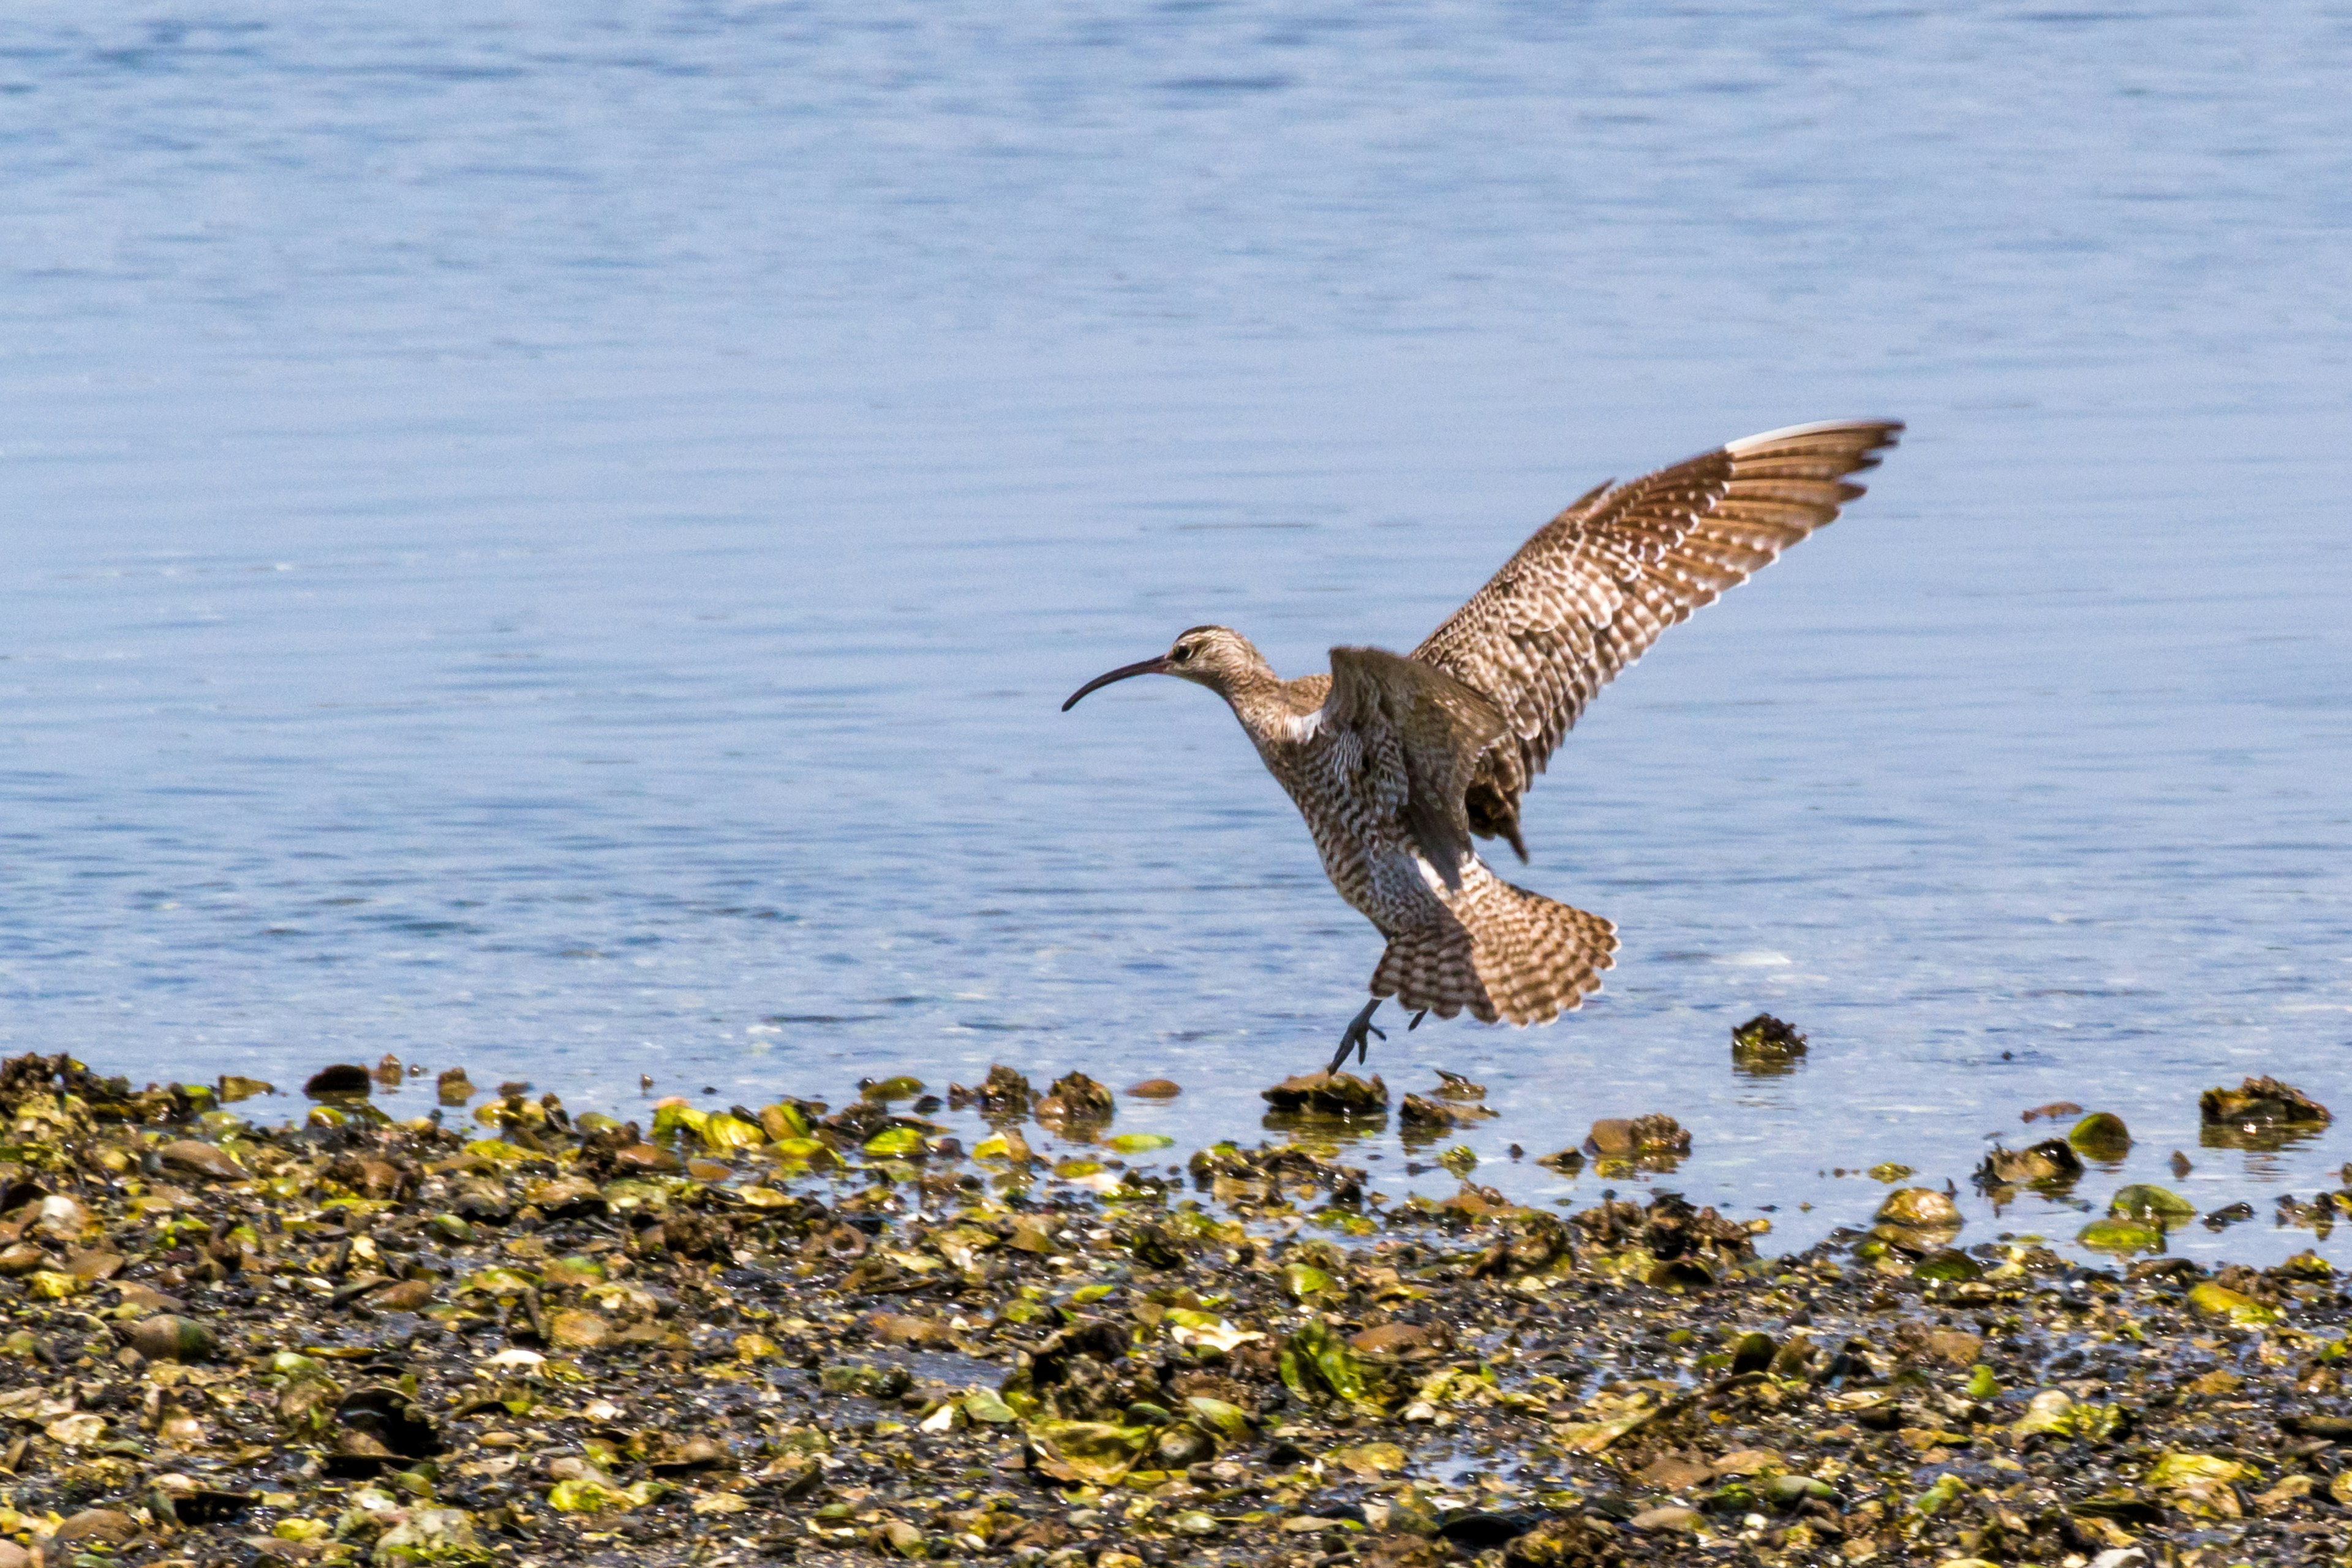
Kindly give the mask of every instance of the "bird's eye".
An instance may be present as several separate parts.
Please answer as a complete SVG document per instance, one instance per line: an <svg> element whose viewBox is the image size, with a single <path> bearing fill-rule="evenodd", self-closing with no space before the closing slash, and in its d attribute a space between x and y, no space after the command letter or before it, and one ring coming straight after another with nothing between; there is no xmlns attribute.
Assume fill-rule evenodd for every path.
<svg viewBox="0 0 2352 1568"><path fill-rule="evenodd" d="M1187 662L1192 658L1194 650L1191 645L1180 645L1173 650L1172 658L1179 663Z"/></svg>

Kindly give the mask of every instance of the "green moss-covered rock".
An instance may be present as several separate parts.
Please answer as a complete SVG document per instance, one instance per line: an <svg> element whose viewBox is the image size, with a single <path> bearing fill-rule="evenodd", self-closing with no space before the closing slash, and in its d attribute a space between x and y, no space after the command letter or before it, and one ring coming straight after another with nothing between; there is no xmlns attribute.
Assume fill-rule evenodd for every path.
<svg viewBox="0 0 2352 1568"><path fill-rule="evenodd" d="M2068 1132L2066 1142L2082 1155L2096 1160L2110 1162L2125 1158L2132 1145L2132 1139L2122 1118L2108 1112L2093 1112L2082 1118Z"/></svg>

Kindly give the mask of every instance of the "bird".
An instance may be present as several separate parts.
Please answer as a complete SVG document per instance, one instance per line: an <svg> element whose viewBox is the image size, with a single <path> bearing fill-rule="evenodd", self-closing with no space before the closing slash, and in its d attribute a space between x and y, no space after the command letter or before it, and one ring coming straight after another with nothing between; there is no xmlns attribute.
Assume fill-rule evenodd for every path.
<svg viewBox="0 0 2352 1568"><path fill-rule="evenodd" d="M1522 1026L1550 1024L1598 989L1620 946L1611 921L1503 880L1482 858L1473 839L1499 838L1527 862L1519 802L1598 691L1644 653L1663 632L1748 578L1864 493L1850 476L1874 468L1905 426L1883 418L1803 424L1738 439L1620 486L1610 480L1589 490L1534 533L1486 583L1408 656L1358 645L1331 647L1328 672L1284 680L1244 635L1224 626L1196 626L1179 634L1166 653L1099 674L1063 702L1065 713L1095 690L1143 675L1169 675L1209 689L1225 700L1269 771L1300 810L1333 887L1387 939L1364 1005L1345 1027L1326 1075L1368 1059L1377 1010L1392 997L1419 1023L1430 1013Z"/></svg>

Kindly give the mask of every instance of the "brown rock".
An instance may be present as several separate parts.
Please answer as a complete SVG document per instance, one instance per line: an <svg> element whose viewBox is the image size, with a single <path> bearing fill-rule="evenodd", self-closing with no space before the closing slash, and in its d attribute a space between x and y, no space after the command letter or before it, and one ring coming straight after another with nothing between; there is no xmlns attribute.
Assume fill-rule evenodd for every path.
<svg viewBox="0 0 2352 1568"><path fill-rule="evenodd" d="M1692 1138L1674 1119L1657 1112L1633 1119L1602 1119L1592 1123L1583 1148L1587 1154L1602 1157L1624 1158L1641 1155L1688 1153Z"/></svg>
<svg viewBox="0 0 2352 1568"><path fill-rule="evenodd" d="M1351 1074L1318 1072L1294 1076L1262 1092L1262 1098L1276 1110L1339 1115L1365 1115L1384 1112L1390 1099L1384 1081L1376 1075L1368 1081Z"/></svg>
<svg viewBox="0 0 2352 1568"><path fill-rule="evenodd" d="M866 1321L868 1330L876 1338L887 1342L913 1346L945 1345L953 1343L953 1331L942 1321L920 1316L877 1311L868 1315Z"/></svg>
<svg viewBox="0 0 2352 1568"><path fill-rule="evenodd" d="M1775 1451L1759 1448L1736 1450L1726 1454L1713 1462L1711 1471L1717 1477L1747 1477L1771 1471L1785 1472L1789 1468L1785 1457Z"/></svg>
<svg viewBox="0 0 2352 1568"><path fill-rule="evenodd" d="M89 1509L69 1516L59 1525L50 1540L54 1547L86 1542L94 1542L119 1548L135 1541L142 1531L138 1523L129 1513L109 1509Z"/></svg>
<svg viewBox="0 0 2352 1568"><path fill-rule="evenodd" d="M612 1158L616 1170L625 1174L647 1173L677 1174L682 1172L684 1166L675 1154L655 1144L638 1143L625 1146L614 1152Z"/></svg>
<svg viewBox="0 0 2352 1568"><path fill-rule="evenodd" d="M1628 1521L1632 1529L1648 1533L1694 1531L1697 1527L1700 1516L1695 1510L1681 1507L1669 1506L1653 1509L1635 1515Z"/></svg>
<svg viewBox="0 0 2352 1568"><path fill-rule="evenodd" d="M565 1348L591 1348L604 1344L612 1338L612 1325L598 1313L580 1309L567 1309L551 1313L546 1321L550 1343Z"/></svg>
<svg viewBox="0 0 2352 1568"><path fill-rule="evenodd" d="M2200 1098L2200 1117L2205 1123L2268 1126L2289 1124L2320 1125L2333 1121L2329 1111L2301 1090L2269 1076L2248 1077L2238 1089L2217 1088L2205 1091Z"/></svg>
<svg viewBox="0 0 2352 1568"><path fill-rule="evenodd" d="M1453 1103L1408 1093L1402 1100L1399 1109L1401 1123L1426 1128L1451 1128L1496 1117L1497 1113L1486 1106L1473 1103Z"/></svg>
<svg viewBox="0 0 2352 1568"><path fill-rule="evenodd" d="M1094 1124L1109 1121L1115 1112L1115 1102L1108 1089L1082 1072L1073 1071L1055 1080L1045 1097L1037 1102L1034 1114L1039 1121L1047 1125Z"/></svg>
<svg viewBox="0 0 2352 1568"><path fill-rule="evenodd" d="M1150 1100L1165 1100L1176 1098L1181 1094L1181 1086L1171 1080L1164 1079L1152 1079L1130 1085L1125 1091L1129 1097Z"/></svg>
<svg viewBox="0 0 2352 1568"><path fill-rule="evenodd" d="M470 1082L464 1068L455 1068L439 1073L436 1082L436 1091L439 1103L445 1106L464 1106L478 1090Z"/></svg>
<svg viewBox="0 0 2352 1568"><path fill-rule="evenodd" d="M229 1156L215 1146L196 1140L184 1139L164 1143L154 1150L157 1156L165 1166L185 1173L216 1180L240 1180L246 1173Z"/></svg>
<svg viewBox="0 0 2352 1568"><path fill-rule="evenodd" d="M2021 1113L2021 1121L2028 1122L2040 1119L2055 1119L2081 1114L2083 1107L2075 1102L2061 1100L2029 1110Z"/></svg>
<svg viewBox="0 0 2352 1568"><path fill-rule="evenodd" d="M1682 1492L1713 1480L1715 1472L1710 1463L1701 1455L1670 1452L1658 1456L1634 1478L1646 1486L1664 1492Z"/></svg>
<svg viewBox="0 0 2352 1568"><path fill-rule="evenodd" d="M391 1312L421 1310L431 1303L436 1290L433 1280L418 1279L393 1281L367 1296L368 1305L373 1310Z"/></svg>
<svg viewBox="0 0 2352 1568"><path fill-rule="evenodd" d="M87 1281L97 1282L110 1279L122 1268L126 1261L121 1254L100 1248L69 1250L58 1265L63 1271Z"/></svg>
<svg viewBox="0 0 2352 1568"><path fill-rule="evenodd" d="M1349 1342L1358 1352L1410 1358L1423 1357L1444 1351L1452 1344L1452 1334L1442 1325L1393 1321L1369 1328L1353 1336Z"/></svg>
<svg viewBox="0 0 2352 1568"><path fill-rule="evenodd" d="M136 1281L128 1281L119 1286L121 1303L150 1311L181 1313L186 1310L185 1303L179 1299Z"/></svg>
<svg viewBox="0 0 2352 1568"><path fill-rule="evenodd" d="M0 1251L0 1276L20 1276L50 1266L50 1255L43 1248L33 1243L18 1242Z"/></svg>
<svg viewBox="0 0 2352 1568"><path fill-rule="evenodd" d="M137 1320L122 1331L126 1343L150 1361L194 1362L207 1359L215 1350L215 1339L210 1330L193 1320L172 1313L157 1313Z"/></svg>

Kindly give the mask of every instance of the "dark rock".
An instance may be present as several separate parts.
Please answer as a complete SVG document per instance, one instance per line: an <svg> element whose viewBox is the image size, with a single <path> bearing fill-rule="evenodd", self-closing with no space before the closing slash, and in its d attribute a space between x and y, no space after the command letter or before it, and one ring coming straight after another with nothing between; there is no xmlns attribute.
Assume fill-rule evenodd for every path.
<svg viewBox="0 0 2352 1568"><path fill-rule="evenodd" d="M303 1091L306 1096L315 1099L365 1097L373 1091L373 1080L366 1068L350 1064L335 1064L323 1068L306 1081Z"/></svg>

